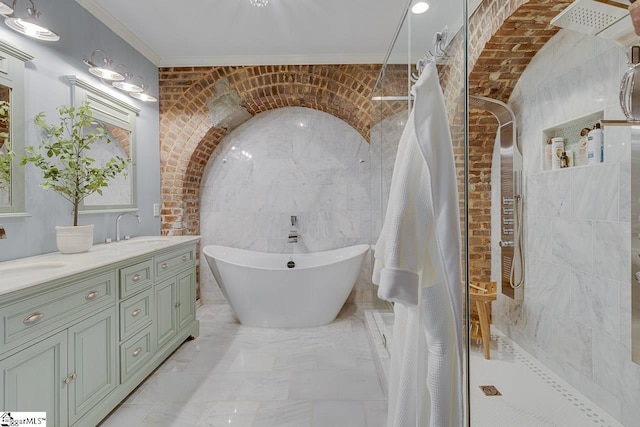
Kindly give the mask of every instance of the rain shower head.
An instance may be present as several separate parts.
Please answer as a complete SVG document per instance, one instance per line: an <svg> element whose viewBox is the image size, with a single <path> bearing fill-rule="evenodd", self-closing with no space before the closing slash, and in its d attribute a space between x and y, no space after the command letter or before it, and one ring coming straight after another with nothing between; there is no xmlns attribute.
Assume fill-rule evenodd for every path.
<svg viewBox="0 0 640 427"><path fill-rule="evenodd" d="M631 45L638 41L628 11L629 1L623 0L576 0L557 16L551 20L551 24L563 28L608 39L614 41L626 52Z"/></svg>

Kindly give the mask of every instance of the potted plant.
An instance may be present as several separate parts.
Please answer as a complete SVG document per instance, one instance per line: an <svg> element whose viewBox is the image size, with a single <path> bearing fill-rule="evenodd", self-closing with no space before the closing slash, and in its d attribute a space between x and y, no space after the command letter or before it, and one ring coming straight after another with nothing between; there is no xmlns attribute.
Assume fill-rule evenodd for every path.
<svg viewBox="0 0 640 427"><path fill-rule="evenodd" d="M88 155L93 144L100 142L111 143L105 130L95 122L89 102L85 103L78 107L59 106L58 110L59 116L59 124L48 124L45 120L45 114L41 112L35 116L34 123L43 130L43 139L38 147L27 146L21 164L32 163L41 170L43 177L40 187L57 192L73 204L73 226L56 226L56 238L59 250L63 253L87 252L93 244L93 225L78 226L78 213L80 202L88 196L94 193L102 194L102 189L108 186L109 180L122 173L126 174L127 168L132 160L113 155L102 167L96 166L96 161Z"/></svg>

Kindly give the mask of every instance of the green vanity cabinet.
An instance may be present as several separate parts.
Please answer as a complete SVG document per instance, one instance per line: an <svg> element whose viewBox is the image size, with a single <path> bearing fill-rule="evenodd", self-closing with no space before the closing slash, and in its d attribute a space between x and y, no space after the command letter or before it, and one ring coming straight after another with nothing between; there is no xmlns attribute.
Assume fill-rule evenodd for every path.
<svg viewBox="0 0 640 427"><path fill-rule="evenodd" d="M157 348L161 348L166 343L170 341L177 333L177 319L176 315L177 303L176 291L177 283L175 277L155 285L155 300L157 317L156 322L156 343Z"/></svg>
<svg viewBox="0 0 640 427"><path fill-rule="evenodd" d="M11 411L47 412L47 425L57 427L80 426L95 426L123 400L179 346L188 338L199 336L199 324L195 316L195 237L124 259L75 274L0 295L0 410Z"/></svg>
<svg viewBox="0 0 640 427"><path fill-rule="evenodd" d="M156 327L157 335L157 348L163 347L165 343L170 342L175 335L191 323L195 317L195 276L194 272L189 270L178 274L174 277L164 281L157 285L155 289L155 295L157 318Z"/></svg>
<svg viewBox="0 0 640 427"><path fill-rule="evenodd" d="M62 331L0 361L0 369L3 379L3 386L0 390L0 404L4 410L35 412L46 411L47 423L53 426L68 426L68 387L61 379L68 377L67 360L67 331Z"/></svg>
<svg viewBox="0 0 640 427"><path fill-rule="evenodd" d="M192 322L195 317L196 289L195 271L191 269L182 273L177 276L177 314L178 330L182 330Z"/></svg>
<svg viewBox="0 0 640 427"><path fill-rule="evenodd" d="M116 331L116 322L117 316L114 306L85 320L69 328L67 338L69 343L68 356L69 375L62 381L69 385L69 424L73 425L81 417L110 394L117 387L119 380L117 365L118 349Z"/></svg>
<svg viewBox="0 0 640 427"><path fill-rule="evenodd" d="M169 277L155 285L156 312L157 316L156 329L157 348L161 348L177 334L191 323L195 317L195 294L196 290L195 275L195 248L184 248L156 258L156 272L159 277Z"/></svg>
<svg viewBox="0 0 640 427"><path fill-rule="evenodd" d="M117 387L117 361L116 318L115 303L111 306L19 351L0 361L0 369L3 379L3 387L0 396L0 405L12 411L47 412L48 421L55 426L71 425ZM44 311L43 320L49 311Z"/></svg>

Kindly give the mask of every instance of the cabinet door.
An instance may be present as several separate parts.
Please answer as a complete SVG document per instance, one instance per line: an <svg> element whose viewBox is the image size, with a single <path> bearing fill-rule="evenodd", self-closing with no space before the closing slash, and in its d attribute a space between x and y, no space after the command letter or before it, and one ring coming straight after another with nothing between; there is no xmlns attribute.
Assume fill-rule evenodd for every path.
<svg viewBox="0 0 640 427"><path fill-rule="evenodd" d="M177 331L176 304L176 278L174 277L156 285L155 290L156 317L157 347L158 349L176 335Z"/></svg>
<svg viewBox="0 0 640 427"><path fill-rule="evenodd" d="M69 412L70 424L74 423L85 413L104 398L118 385L116 319L116 308L112 307L93 316L73 326L68 329L69 349L69 368L71 372L72 380L69 385Z"/></svg>
<svg viewBox="0 0 640 427"><path fill-rule="evenodd" d="M193 270L189 270L177 276L178 307L177 311L178 321L178 329L182 329L186 325L190 323L195 317L195 274Z"/></svg>
<svg viewBox="0 0 640 427"><path fill-rule="evenodd" d="M64 426L68 424L67 401L67 386L63 380L68 376L67 369L67 331L62 331L1 361L0 368L2 375L2 388L0 392L0 411L46 412L47 420L52 426Z"/></svg>

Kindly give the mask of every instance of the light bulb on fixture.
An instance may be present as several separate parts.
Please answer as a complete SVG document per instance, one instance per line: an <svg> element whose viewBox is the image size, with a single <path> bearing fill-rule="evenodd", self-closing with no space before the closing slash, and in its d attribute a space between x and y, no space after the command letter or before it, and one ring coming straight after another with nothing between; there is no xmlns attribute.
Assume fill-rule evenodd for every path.
<svg viewBox="0 0 640 427"><path fill-rule="evenodd" d="M90 73L102 79L110 81L121 81L125 80L125 76L115 70L112 66L112 60L108 57L107 52L101 49L97 49L93 51L90 59L83 59L83 63L89 67L88 70ZM94 57L97 52L101 52L103 56L103 64L99 65L94 61Z"/></svg>
<svg viewBox="0 0 640 427"><path fill-rule="evenodd" d="M36 10L33 1L29 0L31 7L27 8L27 18L20 18L16 16L15 12L17 0L14 0L10 9L12 9L12 13L5 18L5 24L10 28L20 33L39 40L48 41L56 41L60 39L59 35L41 24L39 20L41 13ZM7 6L3 3L1 4L6 7L0 7L1 10L6 10Z"/></svg>
<svg viewBox="0 0 640 427"><path fill-rule="evenodd" d="M255 6L256 7L262 7L266 6L269 2L269 0L249 0L251 5Z"/></svg>
<svg viewBox="0 0 640 427"><path fill-rule="evenodd" d="M421 14L425 12L429 9L429 4L425 2L421 1L414 4L411 9L412 13L417 14Z"/></svg>
<svg viewBox="0 0 640 427"><path fill-rule="evenodd" d="M133 92L129 94L129 95L134 98L145 102L156 102L159 100L158 99L154 97L143 92Z"/></svg>
<svg viewBox="0 0 640 427"><path fill-rule="evenodd" d="M111 84L115 87L126 92L143 92L144 88L140 85L134 83L134 79L137 77L127 71L124 74L125 79L120 81L115 81Z"/></svg>
<svg viewBox="0 0 640 427"><path fill-rule="evenodd" d="M158 100L157 98L153 96L146 93L144 92L147 90L147 86L143 83L140 85L143 90L139 92L130 92L129 95L134 98L145 102L157 102Z"/></svg>

